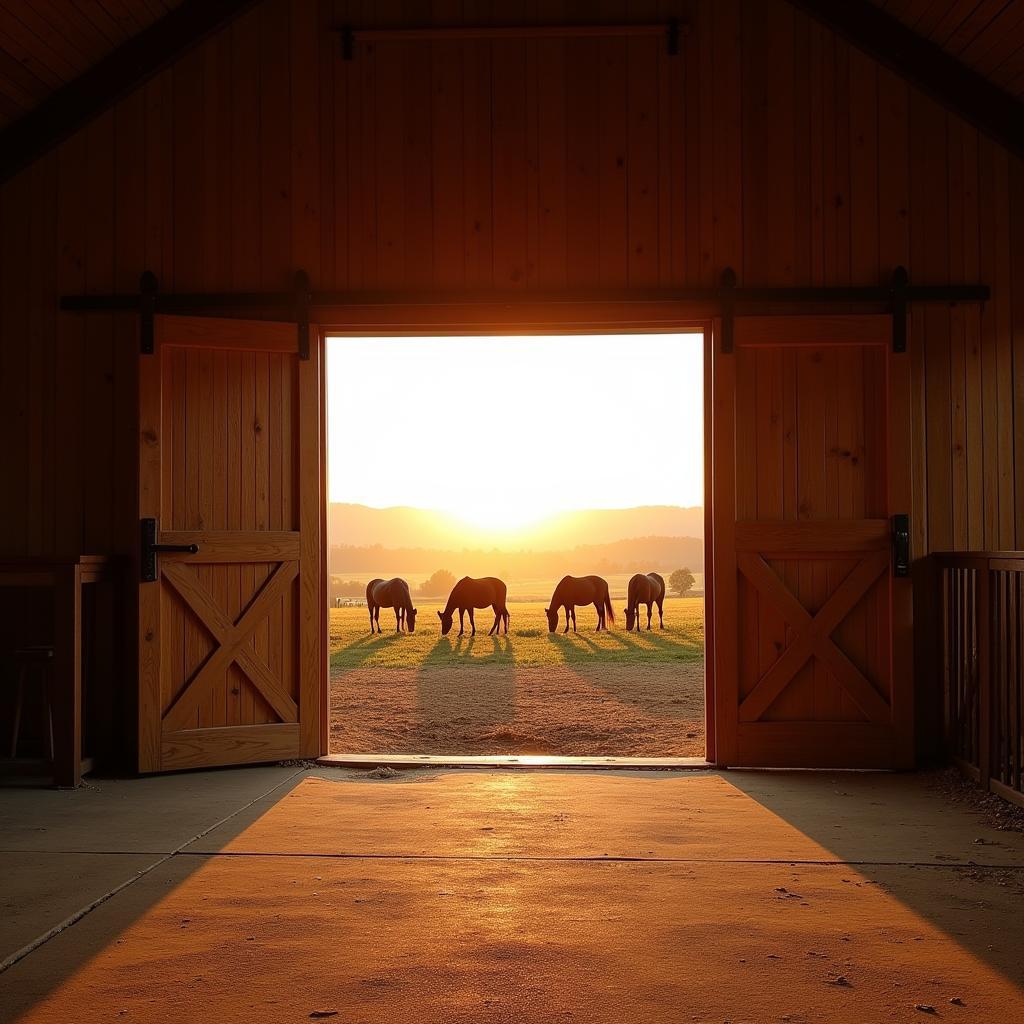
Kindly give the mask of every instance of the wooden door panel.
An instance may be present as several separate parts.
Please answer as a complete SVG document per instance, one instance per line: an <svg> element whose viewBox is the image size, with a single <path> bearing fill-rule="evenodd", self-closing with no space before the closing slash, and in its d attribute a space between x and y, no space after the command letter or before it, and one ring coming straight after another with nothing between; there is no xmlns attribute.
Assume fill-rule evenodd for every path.
<svg viewBox="0 0 1024 1024"><path fill-rule="evenodd" d="M154 355L142 357L140 404L140 514L157 517L160 545L199 547L197 551L160 553L157 582L140 585L140 765L145 771L318 755L321 739L320 712L323 677L320 621L320 351L299 360L295 325L159 317Z"/></svg>
<svg viewBox="0 0 1024 1024"><path fill-rule="evenodd" d="M740 602L741 609L756 608L756 616L741 615L738 625L739 635L760 634L762 608L772 617L777 630L780 618L785 624L785 637L779 630L773 637L774 656L767 667L740 681L740 721L755 721L764 717L779 696L788 689L792 700L794 676L810 663L825 671L821 677L821 698L836 697L835 682L870 720L888 720L890 706L883 695L888 689L888 663L878 659L878 651L868 651L863 636L857 637L851 614L872 591L888 568L888 551L875 551L843 571L833 562L835 586L826 592L815 589L810 596L789 588L774 569L758 554L742 554L738 560L742 588L757 591L757 602ZM804 712L818 719L822 718L818 701L818 672ZM842 645L837 634L841 626L847 625L847 643Z"/></svg>
<svg viewBox="0 0 1024 1024"><path fill-rule="evenodd" d="M295 751L301 747L301 735L298 723L249 726L243 729L232 727L195 729L169 734L163 742L161 752L161 770L168 771L228 765L250 764L289 759L296 756Z"/></svg>
<svg viewBox="0 0 1024 1024"><path fill-rule="evenodd" d="M754 763L762 766L796 768L841 768L856 767L884 769L901 766L892 756L893 735L891 726L854 722L816 722L814 726L814 742L808 742L808 728L805 720L788 721L764 721L756 723L740 723L736 731L735 742L739 757L744 765Z"/></svg>
<svg viewBox="0 0 1024 1024"><path fill-rule="evenodd" d="M884 416L878 409L878 387L885 396L885 363L875 351L845 351L838 346L804 346L788 348L739 347L736 356L736 406L747 413L737 423L736 513L739 521L784 520L845 520L884 517L884 475L888 455L881 443L885 435Z"/></svg>
<svg viewBox="0 0 1024 1024"><path fill-rule="evenodd" d="M714 354L714 474L716 594L716 699L720 761L751 765L896 766L909 758L910 682L904 636L893 628L907 612L907 582L891 578L890 515L909 511L909 488L893 465L904 449L909 421L905 368L891 352L888 317L755 317L737 319L735 352ZM722 648L724 637L735 638L735 649ZM783 738L801 749L784 751ZM856 740L841 737L847 726Z"/></svg>
<svg viewBox="0 0 1024 1024"><path fill-rule="evenodd" d="M226 725L227 687L235 685L227 670L235 667L245 675L245 693L254 688L280 721L297 721L298 713L295 697L295 651L282 652L280 641L282 619L295 614L295 583L298 572L298 560L273 564L239 615L233 617L219 597L216 584L222 580L222 574L208 570L205 581L197 569L168 559L161 569L162 578L174 593L163 596L167 605L179 603L193 632L205 632L200 652L177 680L171 672L163 720L165 727L171 731L202 726L206 711L211 713L210 725ZM268 647L266 640L273 635L279 642ZM268 660L267 653L272 648L278 656Z"/></svg>
<svg viewBox="0 0 1024 1024"><path fill-rule="evenodd" d="M168 344L163 354L163 392L168 398L163 408L162 453L165 473L160 516L163 531L294 531L298 529L294 473L295 451L298 442L295 406L299 362L295 354L280 352L207 351Z"/></svg>

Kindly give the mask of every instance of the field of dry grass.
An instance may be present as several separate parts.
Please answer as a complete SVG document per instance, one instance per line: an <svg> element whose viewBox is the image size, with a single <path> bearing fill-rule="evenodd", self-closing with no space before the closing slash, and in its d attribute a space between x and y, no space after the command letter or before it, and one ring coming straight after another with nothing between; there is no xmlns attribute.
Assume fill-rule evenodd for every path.
<svg viewBox="0 0 1024 1024"><path fill-rule="evenodd" d="M649 632L626 633L620 603L616 602L618 624L606 633L595 633L596 615L593 609L577 609L579 634L549 634L541 601L510 604L511 622L508 636L488 637L493 618L489 610L477 613L477 636L457 637L458 623L448 637L440 637L436 604L420 603L416 633L397 635L391 610L381 610L382 635L371 635L365 608L332 609L330 624L331 670L331 751L338 752L475 754L498 753L629 756L702 756L704 752L703 605L702 598L667 599L665 607L666 629Z"/></svg>

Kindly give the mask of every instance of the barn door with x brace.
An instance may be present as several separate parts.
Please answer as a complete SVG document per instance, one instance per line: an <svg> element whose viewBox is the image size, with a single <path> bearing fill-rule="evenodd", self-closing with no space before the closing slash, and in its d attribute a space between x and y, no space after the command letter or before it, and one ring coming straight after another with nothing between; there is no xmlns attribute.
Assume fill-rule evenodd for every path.
<svg viewBox="0 0 1024 1024"><path fill-rule="evenodd" d="M905 767L912 764L911 582L904 571L908 554L901 541L906 517L911 511L909 355L892 351L890 316L777 317L737 318L732 352L715 351L713 367L714 635L717 759L722 764L783 767Z"/></svg>
<svg viewBox="0 0 1024 1024"><path fill-rule="evenodd" d="M308 359L299 359L295 324L165 316L155 318L153 353L139 356L139 768L147 772L320 755L326 671L321 628L321 346L313 344Z"/></svg>

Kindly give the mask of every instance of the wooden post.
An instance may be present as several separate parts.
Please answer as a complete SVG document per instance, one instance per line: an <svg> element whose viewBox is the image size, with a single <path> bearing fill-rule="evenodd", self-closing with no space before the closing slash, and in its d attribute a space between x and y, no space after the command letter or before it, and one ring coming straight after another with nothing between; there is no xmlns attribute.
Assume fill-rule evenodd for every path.
<svg viewBox="0 0 1024 1024"><path fill-rule="evenodd" d="M63 788L76 788L81 780L82 694L81 637L81 565L76 562L56 568L54 584L54 633L55 649L52 705L55 711L55 734L54 779L57 786Z"/></svg>
<svg viewBox="0 0 1024 1024"><path fill-rule="evenodd" d="M737 568L735 548L736 516L735 475L735 389L736 359L731 346L726 352L724 337L720 345L714 346L712 371L713 393L705 399L712 403L714 464L711 468L713 479L713 514L714 630L714 650L706 653L714 658L715 728L716 732L715 763L724 767L738 761L737 710L739 701L738 684L738 651L729 631L735 636L737 613ZM724 329L723 321L715 320L713 336Z"/></svg>
<svg viewBox="0 0 1024 1024"><path fill-rule="evenodd" d="M990 565L987 559L978 571L977 590L977 632L978 654L979 722L978 752L979 770L979 782L984 788L988 789L991 771L992 697L991 620L993 575L990 570Z"/></svg>
<svg viewBox="0 0 1024 1024"><path fill-rule="evenodd" d="M917 738L917 755L919 762L938 761L948 750L950 743L947 657L943 648L948 633L945 627L947 580L933 555L917 559L913 564L913 607L915 623L915 731Z"/></svg>
<svg viewBox="0 0 1024 1024"><path fill-rule="evenodd" d="M714 398L713 369L716 358L715 349L718 324L707 324L704 330L704 493L705 497L704 518L705 539L704 572L705 674L705 757L709 763L718 764L717 721L717 698L715 684L715 607L714 603L716 584L714 553L714 512L715 508L714 455L714 427L713 416Z"/></svg>

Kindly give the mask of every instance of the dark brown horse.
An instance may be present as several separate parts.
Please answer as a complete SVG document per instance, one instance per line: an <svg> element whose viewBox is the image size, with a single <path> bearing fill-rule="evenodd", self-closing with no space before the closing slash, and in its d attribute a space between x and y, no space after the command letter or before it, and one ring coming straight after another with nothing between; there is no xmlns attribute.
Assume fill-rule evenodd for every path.
<svg viewBox="0 0 1024 1024"><path fill-rule="evenodd" d="M608 584L602 577L592 575L578 578L566 575L556 587L549 608L545 608L550 633L557 630L560 609L565 608L566 624L563 633L568 633L571 615L573 631L576 632L576 618L575 607L590 604L595 606L598 616L597 631L607 630L606 614L614 624L614 611L610 600Z"/></svg>
<svg viewBox="0 0 1024 1024"><path fill-rule="evenodd" d="M506 636L510 617L506 604L507 590L506 585L502 580L491 577L476 579L464 577L454 587L443 612L437 612L441 622L441 633L446 636L452 628L454 610L458 609L460 620L459 636L464 635L464 615L468 611L471 628L471 635L475 635L474 609L493 607L495 619L488 635L496 634L503 622Z"/></svg>
<svg viewBox="0 0 1024 1024"><path fill-rule="evenodd" d="M410 633L414 633L417 610L412 603L409 586L405 580L400 578L394 578L387 581L380 579L371 580L366 589L366 599L370 618L371 632L381 632L379 621L380 607L389 607L395 609L396 619L396 632L401 632L404 624Z"/></svg>
<svg viewBox="0 0 1024 1024"><path fill-rule="evenodd" d="M625 610L627 631L632 631L635 622L637 631L640 631L639 608L641 603L647 605L647 629L651 631L652 605L657 605L659 614L660 628L664 630L663 611L663 603L665 595L665 583L663 577L656 573L636 574L629 580L627 603Z"/></svg>

